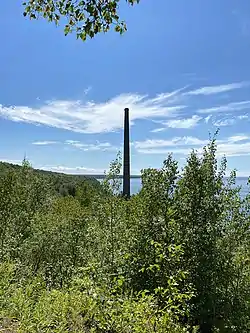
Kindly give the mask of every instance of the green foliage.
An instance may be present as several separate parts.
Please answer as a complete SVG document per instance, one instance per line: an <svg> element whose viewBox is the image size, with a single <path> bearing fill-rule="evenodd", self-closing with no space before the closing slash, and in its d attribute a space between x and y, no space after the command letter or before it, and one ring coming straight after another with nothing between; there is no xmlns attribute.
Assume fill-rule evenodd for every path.
<svg viewBox="0 0 250 333"><path fill-rule="evenodd" d="M211 332L248 333L250 325L250 194L243 198L235 184L235 172L226 180L226 160L222 159L219 165L216 159L216 144L213 138L200 155L192 151L183 170L179 170L177 163L170 154L159 169L149 169L142 172L142 190L128 201L120 196L120 181L117 177L121 169L120 154L110 166L110 170L102 184L77 177L34 171L26 160L21 168L0 164L0 325L17 332L139 332L195 332L197 325L202 333Z"/></svg>
<svg viewBox="0 0 250 333"><path fill-rule="evenodd" d="M121 34L127 30L125 22L120 20L118 11L121 0L84 0L86 1L78 0L74 1L70 0L29 0L23 3L24 7L24 16L27 16L31 19L37 19L41 17L45 18L50 22L54 22L57 26L61 20L66 21L64 28L64 34L67 35L72 32L76 33L77 38L79 38L83 41L85 41L87 37L93 38L97 33L109 31L111 26L114 26L115 31ZM139 3L139 0L125 0L126 3L132 6L136 3Z"/></svg>
<svg viewBox="0 0 250 333"><path fill-rule="evenodd" d="M204 148L203 154L200 158L194 151L189 157L181 178L178 183L175 199L176 209L176 220L179 220L180 232L180 238L184 244L185 254L184 267L190 271L190 281L196 289L196 297L194 302L193 315L205 332L211 330L213 326L217 325L229 332L247 332L249 325L249 312L250 286L248 277L250 270L249 263L245 264L249 258L248 248L250 244L249 229L250 216L244 207L249 198L242 200L239 193L240 189L231 187L235 182L235 171L225 184L226 159L222 159L220 167L217 166L215 140L213 139L208 146ZM239 252L245 254L239 261Z"/></svg>
<svg viewBox="0 0 250 333"><path fill-rule="evenodd" d="M31 281L27 281L24 287L13 279L14 264L5 264L0 266L1 288L5 290L5 302L0 304L0 314L3 319L7 314L11 319L19 322L18 332L84 332L88 331L93 332L122 332L126 333L133 332L154 332L163 333L168 333L195 332L187 327L185 328L172 319L171 310L167 311L159 310L155 297L143 293L136 295L120 295L116 289L116 296L113 291L106 287L97 287L87 276L73 279L69 289L51 290L46 290L45 286L41 278L36 278Z"/></svg>
<svg viewBox="0 0 250 333"><path fill-rule="evenodd" d="M75 196L78 191L79 193L78 198L80 193L84 194L84 192L90 192L94 193L96 191L100 192L101 188L100 183L94 178L89 176L77 175L71 175L53 172L41 170L33 169L32 167L32 174L33 174L40 178L45 182L50 185L50 191L54 191L54 194L59 194L62 196L66 196L70 195ZM21 172L21 166L8 163L0 162L0 178L12 172ZM24 160L24 164L31 168L28 161Z"/></svg>
<svg viewBox="0 0 250 333"><path fill-rule="evenodd" d="M57 199L51 206L47 213L37 214L31 225L29 238L25 240L21 247L22 256L19 263L24 267L30 267L32 275L38 273L42 276L48 287L55 286L62 286L67 283L76 267L83 266L86 262L84 258L85 237L84 237L87 215L81 207L80 203L71 197Z"/></svg>
<svg viewBox="0 0 250 333"><path fill-rule="evenodd" d="M0 200L0 258L1 260L7 257L12 258L16 258L19 254L20 247L23 241L28 237L31 224L35 214L46 209L48 199L47 195L48 191L48 185L42 179L32 172L32 169L28 163L24 161L23 166L17 172L11 171L4 176L1 177Z"/></svg>

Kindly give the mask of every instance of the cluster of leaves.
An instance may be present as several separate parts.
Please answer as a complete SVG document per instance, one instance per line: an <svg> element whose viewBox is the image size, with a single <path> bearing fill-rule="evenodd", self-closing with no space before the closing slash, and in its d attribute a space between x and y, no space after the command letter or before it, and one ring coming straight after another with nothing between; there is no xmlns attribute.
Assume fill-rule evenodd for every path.
<svg viewBox="0 0 250 333"><path fill-rule="evenodd" d="M87 37L93 38L97 33L109 31L111 26L114 25L115 31L121 34L127 30L125 22L120 20L118 12L119 4L121 0L52 0L30 0L23 3L24 7L24 16L27 16L32 19L36 19L42 17L49 21L58 24L62 19L66 20L64 31L65 35L66 35L74 31L79 39L85 41ZM132 5L139 2L139 0L124 0L130 5Z"/></svg>
<svg viewBox="0 0 250 333"><path fill-rule="evenodd" d="M110 171L101 186L101 190L85 185L77 186L74 192L64 195L53 192L48 178L40 177L27 163L20 169L6 173L1 177L0 202L0 318L13 325L18 325L21 332L119 332L193 332L197 326L202 333L217 331L247 333L250 325L250 194L242 199L239 188L235 187L235 172L225 181L226 161L217 164L215 139L211 141L200 156L194 152L189 157L183 170L179 171L177 163L170 154L164 162L162 168L142 170L142 190L128 201L120 196L120 181L118 177L121 166L120 156L111 164Z"/></svg>

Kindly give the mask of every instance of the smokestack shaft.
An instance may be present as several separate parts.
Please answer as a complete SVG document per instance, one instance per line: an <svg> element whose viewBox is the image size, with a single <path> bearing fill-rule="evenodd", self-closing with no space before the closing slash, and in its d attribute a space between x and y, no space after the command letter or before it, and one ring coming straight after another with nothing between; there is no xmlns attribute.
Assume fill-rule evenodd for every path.
<svg viewBox="0 0 250 333"><path fill-rule="evenodd" d="M130 198L130 151L129 124L129 109L125 107L124 122L124 146L123 165L123 196L127 198Z"/></svg>

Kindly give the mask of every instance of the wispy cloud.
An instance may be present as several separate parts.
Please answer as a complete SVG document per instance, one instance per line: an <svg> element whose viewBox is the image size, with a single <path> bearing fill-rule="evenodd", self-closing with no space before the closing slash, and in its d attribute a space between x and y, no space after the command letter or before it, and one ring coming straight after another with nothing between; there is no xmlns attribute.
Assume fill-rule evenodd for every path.
<svg viewBox="0 0 250 333"><path fill-rule="evenodd" d="M204 118L205 123L207 124L210 120L212 117L212 115L208 115L208 116Z"/></svg>
<svg viewBox="0 0 250 333"><path fill-rule="evenodd" d="M47 146L57 144L64 145L79 149L85 151L111 151L115 152L119 150L121 148L112 145L108 142L103 142L95 141L94 143L77 141L78 140L66 140L64 141L36 141L32 142L32 145L43 146Z"/></svg>
<svg viewBox="0 0 250 333"><path fill-rule="evenodd" d="M119 148L111 145L109 142L101 142L97 141L94 143L83 143L79 141L71 140L66 140L64 144L69 145L75 148L80 149L84 151L114 151L114 152L119 150Z"/></svg>
<svg viewBox="0 0 250 333"><path fill-rule="evenodd" d="M167 127L173 128L186 129L192 128L196 126L202 118L203 117L196 116L198 115L194 115L190 118L188 118L180 119L170 120L164 123Z"/></svg>
<svg viewBox="0 0 250 333"><path fill-rule="evenodd" d="M64 100L50 101L39 107L18 106L8 107L0 106L0 116L18 122L22 122L45 125L82 133L94 133L109 132L117 130L121 128L123 124L123 113L124 107L129 107L132 111L130 117L132 124L139 119L163 117L164 118L177 116L181 110L187 106L177 103L181 89L177 90L169 93L163 93L151 98L147 95L131 94L122 94L113 98L108 101L103 103L76 101L66 101Z"/></svg>
<svg viewBox="0 0 250 333"><path fill-rule="evenodd" d="M231 119L227 119L215 120L213 123L213 125L217 127L221 127L233 125L236 121L236 119L232 118Z"/></svg>
<svg viewBox="0 0 250 333"><path fill-rule="evenodd" d="M222 118L219 116L214 116L210 115L204 119L207 124L208 122L212 117L212 124L217 127L220 127L231 126L235 124L239 121L244 120L248 120L249 118L249 116L247 115L243 115L235 116L231 114L231 117L229 118Z"/></svg>
<svg viewBox="0 0 250 333"><path fill-rule="evenodd" d="M241 101L239 102L234 102L223 105L217 106L211 108L207 108L201 109L197 112L204 114L213 113L229 112L238 111L250 108L250 101Z"/></svg>
<svg viewBox="0 0 250 333"><path fill-rule="evenodd" d="M233 157L242 156L249 156L250 154L250 141L242 143L226 143L218 145L217 157L218 156L223 156L230 157L235 156Z"/></svg>
<svg viewBox="0 0 250 333"><path fill-rule="evenodd" d="M174 119L167 121L155 121L155 123L160 123L162 127L151 130L152 133L162 132L168 128L183 129L189 129L193 128L198 125L198 124L202 118L202 117L195 115L191 116L193 117L187 118L178 119Z"/></svg>
<svg viewBox="0 0 250 333"><path fill-rule="evenodd" d="M45 146L57 144L69 146L85 151L112 151L114 152L119 150L121 148L112 145L108 142L101 142L97 141L93 142L83 142L75 140L66 140L64 141L36 141L32 142L32 145Z"/></svg>
<svg viewBox="0 0 250 333"><path fill-rule="evenodd" d="M153 133L158 133L166 130L166 127L160 127L162 128L157 128L150 131Z"/></svg>
<svg viewBox="0 0 250 333"><path fill-rule="evenodd" d="M105 170L101 169L91 168L82 166L78 166L72 167L61 165L56 166L46 165L48 166L44 166L38 167L39 169L44 170L62 173L71 174L103 174Z"/></svg>
<svg viewBox="0 0 250 333"><path fill-rule="evenodd" d="M243 82L212 86L202 86L195 90L191 90L186 86L176 90L159 94L155 96L144 95L136 93L126 93L118 95L104 102L100 102L87 100L86 96L81 100L55 100L44 102L38 100L39 106L4 106L0 104L0 117L17 122L22 122L53 127L66 130L82 133L100 133L117 131L121 129L123 125L123 111L125 107L129 107L131 111L130 116L131 126L137 121L142 119L157 120L162 124L159 129L154 129L153 132L158 132L163 131L166 127L187 129L198 125L201 119L197 114L197 105L199 105L198 113L211 115L217 113L230 112L239 111L250 107L250 100L231 102L227 104L213 106L208 108L207 103L203 104L200 97L201 95L206 96L227 92L245 87L248 83ZM90 88L85 89L85 95L87 94Z"/></svg>
<svg viewBox="0 0 250 333"><path fill-rule="evenodd" d="M18 165L22 165L23 160L17 159L11 159L1 158L0 156L0 162L13 164Z"/></svg>
<svg viewBox="0 0 250 333"><path fill-rule="evenodd" d="M36 141L32 142L32 145L49 145L58 144L58 141Z"/></svg>
<svg viewBox="0 0 250 333"><path fill-rule="evenodd" d="M249 119L249 115L245 114L246 115L239 115L237 118L240 120Z"/></svg>
<svg viewBox="0 0 250 333"><path fill-rule="evenodd" d="M203 146L207 144L209 140L204 140L194 137L176 137L170 140L147 140L135 143L135 147L138 152L144 154L156 154L165 155L171 152L178 155L188 155L194 147L201 154ZM217 140L217 157L225 156L229 157L234 156L245 156L250 155L250 136L242 134L238 134L221 140Z"/></svg>
<svg viewBox="0 0 250 333"><path fill-rule="evenodd" d="M250 139L250 136L243 134L237 134L239 135L234 135L229 137L227 140L229 142L234 142L245 141Z"/></svg>
<svg viewBox="0 0 250 333"><path fill-rule="evenodd" d="M95 168L80 166L76 166L56 165L43 165L33 164L31 160L31 163L33 168L43 170L56 172L70 174L103 174L105 170L103 169ZM0 162L4 162L9 163L16 165L22 165L22 160L4 158L0 158Z"/></svg>
<svg viewBox="0 0 250 333"><path fill-rule="evenodd" d="M144 141L137 141L133 144L137 150L140 149L158 148L167 147L181 146L190 145L188 146L204 145L209 141L207 140L201 140L195 137L192 137L189 136L185 137L175 137L169 140L148 139Z"/></svg>
<svg viewBox="0 0 250 333"><path fill-rule="evenodd" d="M232 90L239 89L244 87L249 83L243 82L239 82L237 83L233 83L221 85L211 86L207 86L199 88L195 90L190 91L185 93L187 95L209 95L222 93L231 91Z"/></svg>

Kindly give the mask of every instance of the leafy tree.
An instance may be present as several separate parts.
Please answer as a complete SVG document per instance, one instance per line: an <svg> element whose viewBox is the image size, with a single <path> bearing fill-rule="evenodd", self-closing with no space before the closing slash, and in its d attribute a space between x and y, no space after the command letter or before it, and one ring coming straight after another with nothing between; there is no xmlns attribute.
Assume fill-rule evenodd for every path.
<svg viewBox="0 0 250 333"><path fill-rule="evenodd" d="M84 41L85 41L87 37L93 38L97 33L109 31L111 26L113 25L116 32L122 33L127 30L125 22L120 20L118 11L121 0L64 0L28 0L22 4L25 6L24 15L32 19L36 19L42 17L46 19L50 22L53 22L57 24L63 19L66 23L64 29L65 35L72 32L75 32L77 37ZM126 0L124 1L130 5L134 5L135 3L139 3L140 0Z"/></svg>
<svg viewBox="0 0 250 333"><path fill-rule="evenodd" d="M1 246L0 251L0 260L4 258L15 258L19 257L21 244L29 237L30 231L30 226L35 214L46 209L50 195L50 189L48 183L37 174L35 174L28 162L24 160L23 166L15 171L13 169L1 176L0 199L0 242Z"/></svg>
<svg viewBox="0 0 250 333"><path fill-rule="evenodd" d="M220 167L216 158L216 145L214 138L204 149L201 157L197 152L192 152L183 171L182 176L177 185L174 201L176 214L175 218L179 223L179 236L185 250L183 265L190 273L190 280L196 291L196 296L193 300L193 306L192 315L194 320L200 327L202 333L211 333L215 326L224 332L247 332L250 323L249 312L250 287L248 278L249 270L249 246L250 242L249 233L249 212L246 207L249 197L242 200L239 193L240 189L234 187L236 174L234 171L227 182L225 181L226 159L222 160Z"/></svg>
<svg viewBox="0 0 250 333"><path fill-rule="evenodd" d="M164 273L160 272L161 277L160 279L156 271L141 269L145 266L154 265L156 258L156 253L153 249L152 242L156 242L166 249L175 243L174 234L174 230L176 226L173 220L173 194L178 173L177 163L173 159L171 155L164 161L162 169L151 169L143 170L142 175L142 189L139 195L132 200L136 208L133 213L136 217L137 222L133 226L134 229L132 235L134 241L130 250L134 257L133 264L130 268L133 273L132 275L134 287L139 289L144 288L152 291L160 284L162 287L167 281L164 274L168 274L171 270L173 275L178 269L178 266L174 259L168 263L168 268Z"/></svg>
<svg viewBox="0 0 250 333"><path fill-rule="evenodd" d="M88 216L86 212L81 207L79 202L69 195L68 197L59 198L54 201L47 212L43 212L35 216L30 227L30 233L29 238L24 241L21 248L22 255L20 259L22 267L30 267L30 271L32 275L41 274L48 287L61 287L68 283L72 276L74 270L85 265L89 257L86 251L86 223Z"/></svg>

